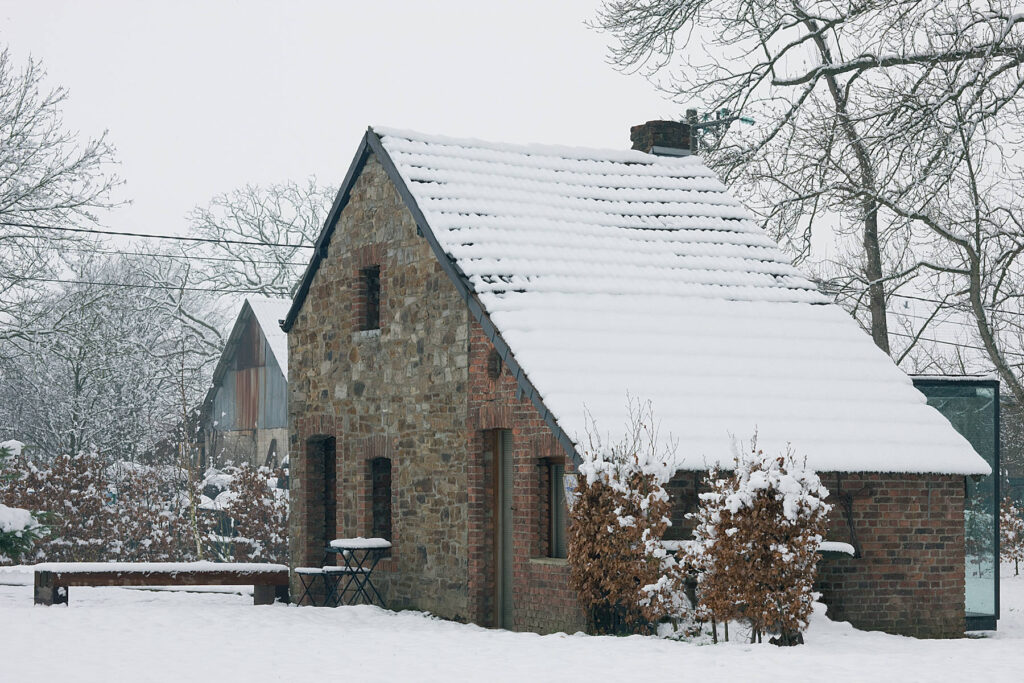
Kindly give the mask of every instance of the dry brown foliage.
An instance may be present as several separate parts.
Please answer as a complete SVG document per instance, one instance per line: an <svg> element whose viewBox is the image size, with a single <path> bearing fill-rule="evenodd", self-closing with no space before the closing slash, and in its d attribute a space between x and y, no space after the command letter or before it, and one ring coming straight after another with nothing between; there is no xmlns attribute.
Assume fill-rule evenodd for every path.
<svg viewBox="0 0 1024 683"><path fill-rule="evenodd" d="M288 539L287 535L288 509L287 491L275 487L279 474L265 467L254 467L246 464L238 468L228 488L234 495L224 510L234 521L238 537L234 539L235 561L258 561L288 563Z"/></svg>
<svg viewBox="0 0 1024 683"><path fill-rule="evenodd" d="M660 576L660 560L651 551L662 539L669 524L670 503L665 491L652 474L641 473L633 455L633 466L610 468L590 483L581 481L578 499L569 511L568 542L569 584L578 595L595 633L619 633L645 631L661 616L658 603L652 603L642 589L657 582Z"/></svg>
<svg viewBox="0 0 1024 683"><path fill-rule="evenodd" d="M771 641L787 645L799 644L813 605L813 589L819 544L825 532L826 518L830 507L822 501L828 493L814 474L798 466L791 454L769 458L756 448L756 439L750 457L738 459L732 472L711 471L708 478L709 492L702 495L695 535L703 551L697 558L700 571L699 595L700 605L705 615L717 621L744 620L751 625L753 639L760 640L763 633L771 631L780 635Z"/></svg>

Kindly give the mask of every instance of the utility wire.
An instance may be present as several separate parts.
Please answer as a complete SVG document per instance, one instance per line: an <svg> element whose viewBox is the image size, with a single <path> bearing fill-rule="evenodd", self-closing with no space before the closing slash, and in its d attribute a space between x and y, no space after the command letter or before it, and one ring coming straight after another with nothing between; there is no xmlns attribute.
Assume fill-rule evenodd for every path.
<svg viewBox="0 0 1024 683"><path fill-rule="evenodd" d="M26 277L18 277L17 281L28 281L50 283L87 285L145 289L177 291L191 291L221 293L248 294L267 297L265 293L257 290L225 288L211 288L190 286L158 285L135 284L84 280L69 280L50 278Z"/></svg>
<svg viewBox="0 0 1024 683"><path fill-rule="evenodd" d="M181 241L223 244L233 244L266 247L282 247L312 249L313 245L281 243L226 239L150 234L129 232L40 225L5 221L1 225L32 229L117 236L122 236Z"/></svg>
<svg viewBox="0 0 1024 683"><path fill-rule="evenodd" d="M945 301L937 299L911 295L893 293L885 295L890 298L899 298L924 302L929 303L941 304L950 309L956 310L949 301ZM832 296L837 299L840 295L847 296L856 293L860 293L862 290L849 289L845 290L839 290L832 294L826 291L824 293L828 296ZM1021 315L1022 311L1012 311L988 306L984 306L985 310L1008 315Z"/></svg>
<svg viewBox="0 0 1024 683"><path fill-rule="evenodd" d="M133 256L174 259L210 261L267 265L294 266L302 267L308 265L306 262L274 261L245 259L228 257L200 256L185 254L175 254L89 249L65 246L58 244L45 244L41 248L89 254ZM24 235L18 237L25 237L37 239L46 239L40 235Z"/></svg>
<svg viewBox="0 0 1024 683"><path fill-rule="evenodd" d="M988 352L984 347L973 345L934 339L923 337L917 337L917 341L922 341L952 346L959 348L965 348ZM1003 351L1001 355L1009 355L1024 358L1024 353L1011 351ZM896 332L889 332L890 335L915 339L914 335Z"/></svg>

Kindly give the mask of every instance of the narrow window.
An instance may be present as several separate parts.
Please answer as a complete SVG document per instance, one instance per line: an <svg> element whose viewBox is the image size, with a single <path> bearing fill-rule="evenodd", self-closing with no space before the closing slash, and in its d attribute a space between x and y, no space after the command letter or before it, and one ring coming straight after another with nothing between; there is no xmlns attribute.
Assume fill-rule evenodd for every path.
<svg viewBox="0 0 1024 683"><path fill-rule="evenodd" d="M370 464L371 484L372 524L371 533L372 537L392 540L392 511L391 460L387 458L374 458Z"/></svg>
<svg viewBox="0 0 1024 683"><path fill-rule="evenodd" d="M364 314L362 324L362 330L375 330L380 328L380 266L376 265L361 269L362 285L362 291L364 302Z"/></svg>
<svg viewBox="0 0 1024 683"><path fill-rule="evenodd" d="M567 558L566 538L567 510L564 485L565 469L564 463L548 463L548 475L549 487L547 505L549 521L549 556L555 558Z"/></svg>

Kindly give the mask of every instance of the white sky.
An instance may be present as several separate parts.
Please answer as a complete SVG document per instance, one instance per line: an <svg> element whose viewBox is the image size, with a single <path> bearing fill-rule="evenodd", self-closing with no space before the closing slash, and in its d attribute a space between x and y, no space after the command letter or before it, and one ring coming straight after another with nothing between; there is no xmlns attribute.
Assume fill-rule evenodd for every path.
<svg viewBox="0 0 1024 683"><path fill-rule="evenodd" d="M265 183L316 175L322 184L339 186L366 125L386 125L438 133L514 142L543 142L598 147L629 148L629 126L654 118L678 118L684 108L664 100L642 77L622 75L606 63L607 37L583 26L600 5L599 0L257 2L99 2L0 0L0 38L20 61L31 55L43 61L52 86L65 86L71 93L64 115L68 126L92 136L106 129L122 163L118 173L127 181L123 194L134 203L106 219L108 228L166 234L185 231L183 215L215 194L252 182Z"/></svg>

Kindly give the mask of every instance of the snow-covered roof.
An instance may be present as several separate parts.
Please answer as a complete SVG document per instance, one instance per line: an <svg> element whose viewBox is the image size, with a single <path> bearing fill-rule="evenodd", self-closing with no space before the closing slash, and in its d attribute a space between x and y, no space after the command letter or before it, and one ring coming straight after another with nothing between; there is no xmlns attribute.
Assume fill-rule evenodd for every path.
<svg viewBox="0 0 1024 683"><path fill-rule="evenodd" d="M590 415L599 432L613 441L627 433L628 397L651 402L663 439L678 440L674 465L685 470L732 462L736 440L749 440L756 430L760 446L770 453L789 444L818 471L989 473L989 467L844 311L827 301L753 221L745 209L697 157L659 157L637 152L498 144L378 128L373 131L396 170L436 241L476 296L560 429L577 443L586 443ZM302 305L299 295L290 316Z"/></svg>
<svg viewBox="0 0 1024 683"><path fill-rule="evenodd" d="M280 328L280 321L285 318L292 303L290 299L280 299L251 296L246 299L260 326L270 348L285 378L288 378L288 353L287 334Z"/></svg>

